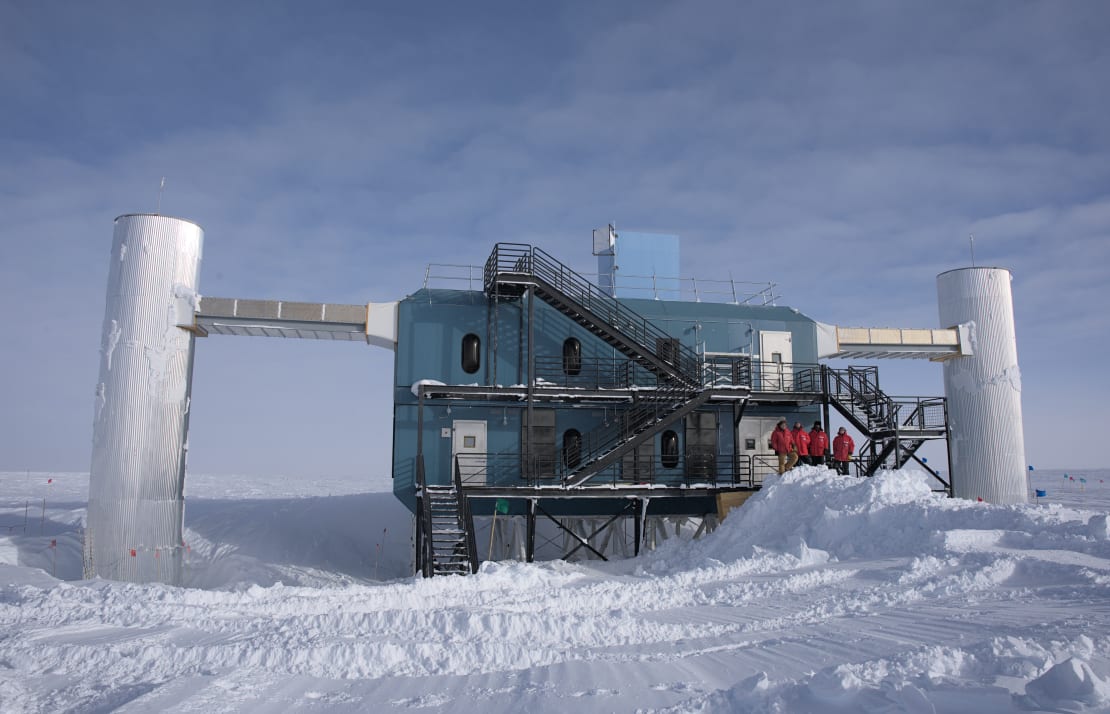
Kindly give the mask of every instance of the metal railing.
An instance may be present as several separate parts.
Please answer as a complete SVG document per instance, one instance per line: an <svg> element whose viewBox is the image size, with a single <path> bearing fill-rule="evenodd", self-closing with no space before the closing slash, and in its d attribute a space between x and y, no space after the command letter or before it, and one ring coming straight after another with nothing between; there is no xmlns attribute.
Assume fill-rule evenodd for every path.
<svg viewBox="0 0 1110 714"><path fill-rule="evenodd" d="M589 482L590 487L632 487L640 485L686 487L703 485L713 487L758 488L767 476L777 472L777 457L773 454L719 454L703 456L682 455L675 467L664 467L658 454L637 454L633 451L615 464L603 470ZM458 455L462 486L471 491L485 487L562 487L562 474L568 471L567 455L526 458L519 452Z"/></svg>
<svg viewBox="0 0 1110 714"><path fill-rule="evenodd" d="M754 392L799 392L821 394L823 386L820 365L811 363L789 363L770 361L754 361L751 366L751 386Z"/></svg>
<svg viewBox="0 0 1110 714"><path fill-rule="evenodd" d="M741 305L749 304L774 306L780 296L775 293L778 286L774 282L744 281L687 277L667 277L643 275L631 275L621 273L621 284L617 286L621 297L660 300L671 300ZM451 288L474 290L481 290L484 266L456 264L428 263L426 267L423 285L425 289L442 285ZM612 275L587 272L578 273L600 287L612 279Z"/></svg>
<svg viewBox="0 0 1110 714"><path fill-rule="evenodd" d="M475 537L473 517L468 499L463 491L462 472L458 456L456 456L454 467L453 483L457 500L458 517L459 527L464 533L467 555L472 573L476 573L478 569L478 558Z"/></svg>
<svg viewBox="0 0 1110 714"><path fill-rule="evenodd" d="M905 430L932 431L947 429L947 400L942 397L891 397L896 404L897 413L907 415L901 420L900 429Z"/></svg>
<svg viewBox="0 0 1110 714"><path fill-rule="evenodd" d="M839 404L843 410L857 422L856 426L869 433L875 431L896 430L898 422L898 406L893 399L879 389L877 367L850 367L842 370L825 367L822 371L825 383L824 392Z"/></svg>
<svg viewBox="0 0 1110 714"><path fill-rule="evenodd" d="M778 297L775 293L776 284L772 282L743 281L715 279L671 277L648 275L632 275L621 272L619 278L619 283L615 286L621 297L661 300L704 302L739 305L743 304L774 305ZM612 285L614 276L609 274L583 273L586 277L594 278L598 286Z"/></svg>
<svg viewBox="0 0 1110 714"><path fill-rule="evenodd" d="M493 292L500 275L517 275L535 278L547 284L554 291L576 303L590 315L579 315L581 319L593 321L597 328L624 339L632 351L640 355L650 355L670 366L675 376L693 386L701 386L699 355L671 335L661 330L648 320L606 293L588 280L540 249L525 244L497 243L484 268L484 287L489 292Z"/></svg>
<svg viewBox="0 0 1110 714"><path fill-rule="evenodd" d="M462 289L473 291L481 290L483 285L483 271L481 266L454 264L429 263L426 267L423 285L423 289L428 289L433 283L437 284L441 283L448 284L451 288Z"/></svg>
<svg viewBox="0 0 1110 714"><path fill-rule="evenodd" d="M432 535L430 498L426 490L426 478L423 454L418 454L416 458L416 481L419 504L419 511L417 528L421 536L418 543L416 552L417 558L416 567L424 577L431 577L434 565L434 557Z"/></svg>
<svg viewBox="0 0 1110 714"><path fill-rule="evenodd" d="M630 408L616 411L609 422L581 435L578 457L573 466L561 462L556 470L561 478L566 478L589 466L652 426L659 423L677 411L693 396L681 385L670 382L663 382L654 391L639 393Z"/></svg>
<svg viewBox="0 0 1110 714"><path fill-rule="evenodd" d="M657 376L630 359L597 357L582 357L575 369L569 368L563 358L537 355L535 359L536 386L584 389L626 389L634 387L655 387L658 382Z"/></svg>
<svg viewBox="0 0 1110 714"><path fill-rule="evenodd" d="M703 384L709 387L726 387L735 386L752 387L752 361L749 355L726 356L722 355L703 356Z"/></svg>

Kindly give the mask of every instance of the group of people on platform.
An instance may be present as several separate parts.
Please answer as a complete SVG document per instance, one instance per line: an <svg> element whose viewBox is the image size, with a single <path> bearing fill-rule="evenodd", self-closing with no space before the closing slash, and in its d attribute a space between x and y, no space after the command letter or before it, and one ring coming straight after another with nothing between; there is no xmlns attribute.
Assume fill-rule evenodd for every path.
<svg viewBox="0 0 1110 714"><path fill-rule="evenodd" d="M837 435L832 442L831 453L828 435L824 430L820 421L814 423L812 428L807 434L801 422L795 422L793 430L789 429L787 419L781 418L778 422L770 440L770 448L776 453L778 460L778 472L782 474L799 463L818 466L828 464L831 456L831 465L840 473L847 475L849 471L849 466L855 447L854 441L844 427L840 427Z"/></svg>

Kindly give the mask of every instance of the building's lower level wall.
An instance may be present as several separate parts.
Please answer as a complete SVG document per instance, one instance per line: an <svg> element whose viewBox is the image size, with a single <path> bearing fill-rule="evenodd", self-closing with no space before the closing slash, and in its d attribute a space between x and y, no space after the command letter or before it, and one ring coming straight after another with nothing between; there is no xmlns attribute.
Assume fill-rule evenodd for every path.
<svg viewBox="0 0 1110 714"><path fill-rule="evenodd" d="M414 510L419 452L423 454L424 478L429 485L452 484L457 453L463 482L470 487L528 488L559 485L573 456L572 431L584 437L615 422L619 410L628 407L562 404L533 407L533 453L536 463L530 476L523 459L527 406L519 402L490 404L450 400L425 403L420 437L418 405L395 404L394 492L409 508ZM774 471L777 462L767 443L778 418L802 422L807 428L820 417L818 407L747 408L736 429L732 428L736 414L730 404L705 408L671 425L590 481L592 485L611 484L629 486L640 484L679 485L687 484L758 485L764 476ZM473 447L467 454L466 437L474 436Z"/></svg>

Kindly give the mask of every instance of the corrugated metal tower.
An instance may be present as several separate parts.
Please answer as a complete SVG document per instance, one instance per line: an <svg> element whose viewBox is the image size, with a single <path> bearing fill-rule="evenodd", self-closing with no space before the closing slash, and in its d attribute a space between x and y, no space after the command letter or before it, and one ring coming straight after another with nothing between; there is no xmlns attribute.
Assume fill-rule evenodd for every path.
<svg viewBox="0 0 1110 714"><path fill-rule="evenodd" d="M180 583L182 558L183 496L194 335L178 326L178 315L194 313L204 231L194 223L161 215L129 214L115 219L95 408L88 514L84 548L85 576L139 582Z"/></svg>
<svg viewBox="0 0 1110 714"><path fill-rule="evenodd" d="M1028 501L1028 475L1025 458L1021 401L1021 379L1018 365L1010 271L1000 268L972 267L944 272L937 277L939 317L942 326L968 325L973 355L945 361L944 379L949 408L952 478L955 496L995 503L1024 503Z"/></svg>

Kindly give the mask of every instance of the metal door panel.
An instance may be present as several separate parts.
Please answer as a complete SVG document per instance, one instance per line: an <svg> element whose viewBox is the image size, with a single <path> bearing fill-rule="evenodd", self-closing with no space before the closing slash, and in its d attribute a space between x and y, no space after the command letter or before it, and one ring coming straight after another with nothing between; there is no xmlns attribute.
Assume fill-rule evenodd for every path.
<svg viewBox="0 0 1110 714"><path fill-rule="evenodd" d="M454 461L454 457L458 457L461 478L464 483L487 485L487 422L476 420L454 420L452 434L452 469Z"/></svg>
<svg viewBox="0 0 1110 714"><path fill-rule="evenodd" d="M792 336L791 332L763 331L760 334L760 344L761 348L760 361L761 387L762 391L790 391L794 388L792 346Z"/></svg>

